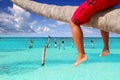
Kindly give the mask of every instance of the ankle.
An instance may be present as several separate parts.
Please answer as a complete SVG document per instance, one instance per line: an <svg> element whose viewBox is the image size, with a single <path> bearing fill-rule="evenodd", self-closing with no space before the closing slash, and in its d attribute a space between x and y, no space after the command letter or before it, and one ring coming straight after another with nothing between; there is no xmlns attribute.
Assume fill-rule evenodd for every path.
<svg viewBox="0 0 120 80"><path fill-rule="evenodd" d="M78 57L82 57L81 58L85 56L87 54L83 54L79 53L78 56Z"/></svg>
<svg viewBox="0 0 120 80"><path fill-rule="evenodd" d="M108 50L109 52L109 48L104 48L103 51L107 51Z"/></svg>

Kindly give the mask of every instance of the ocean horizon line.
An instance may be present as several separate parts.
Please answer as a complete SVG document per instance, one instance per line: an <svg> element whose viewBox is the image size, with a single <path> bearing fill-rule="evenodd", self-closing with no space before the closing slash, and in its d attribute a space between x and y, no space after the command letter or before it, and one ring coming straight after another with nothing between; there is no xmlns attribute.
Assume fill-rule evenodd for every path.
<svg viewBox="0 0 120 80"><path fill-rule="evenodd" d="M0 36L0 38L48 38L48 36ZM51 36L51 38L73 38L68 36L66 36L68 37L60 36ZM87 37L83 37L86 38L103 38L101 36L95 37L94 35L93 37L89 36ZM113 37L114 36L108 38L120 38L120 37L115 37L117 36Z"/></svg>

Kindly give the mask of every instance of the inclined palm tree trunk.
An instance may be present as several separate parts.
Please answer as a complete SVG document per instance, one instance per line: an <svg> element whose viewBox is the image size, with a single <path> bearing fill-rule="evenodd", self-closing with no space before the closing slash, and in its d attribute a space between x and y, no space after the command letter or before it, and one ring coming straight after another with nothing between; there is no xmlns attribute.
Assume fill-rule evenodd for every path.
<svg viewBox="0 0 120 80"><path fill-rule="evenodd" d="M11 0L13 3L27 10L35 13L41 16L46 17L52 19L58 20L60 21L69 22L70 19L73 13L77 7L78 6L60 6L52 5L44 4L29 0ZM119 33L120 35L120 9L110 8L112 9L105 10L101 12L97 13L92 16L90 21L88 23L84 24L83 25L83 26L90 27L98 28L99 29L110 32L110 31L112 32Z"/></svg>

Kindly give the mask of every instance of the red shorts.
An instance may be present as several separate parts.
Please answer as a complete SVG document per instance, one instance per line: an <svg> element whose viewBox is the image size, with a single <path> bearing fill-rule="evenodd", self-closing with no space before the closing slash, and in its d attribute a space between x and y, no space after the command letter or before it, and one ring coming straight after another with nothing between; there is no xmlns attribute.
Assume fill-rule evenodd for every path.
<svg viewBox="0 0 120 80"><path fill-rule="evenodd" d="M86 23L90 20L91 15L98 11L100 11L111 7L115 6L120 3L120 0L88 0L86 1L77 8L73 15L71 19L72 20L74 24L78 25Z"/></svg>

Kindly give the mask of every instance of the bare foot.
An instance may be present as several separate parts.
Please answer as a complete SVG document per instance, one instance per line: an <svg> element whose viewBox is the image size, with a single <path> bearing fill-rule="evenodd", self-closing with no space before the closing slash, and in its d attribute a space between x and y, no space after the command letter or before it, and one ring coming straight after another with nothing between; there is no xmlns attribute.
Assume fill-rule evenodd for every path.
<svg viewBox="0 0 120 80"><path fill-rule="evenodd" d="M108 50L103 50L101 54L99 55L102 56L106 56L111 52Z"/></svg>
<svg viewBox="0 0 120 80"><path fill-rule="evenodd" d="M74 66L76 66L83 62L87 60L87 56L85 55L81 58L78 57L76 61L73 65Z"/></svg>

